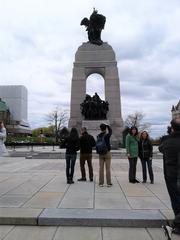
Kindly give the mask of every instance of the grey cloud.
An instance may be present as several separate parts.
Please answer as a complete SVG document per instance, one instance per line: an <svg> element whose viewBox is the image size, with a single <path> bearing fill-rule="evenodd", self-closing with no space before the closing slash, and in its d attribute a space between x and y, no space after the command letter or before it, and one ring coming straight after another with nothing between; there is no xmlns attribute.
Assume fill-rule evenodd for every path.
<svg viewBox="0 0 180 240"><path fill-rule="evenodd" d="M27 35L20 33L14 33L13 35L15 39L15 40L19 41L21 46L24 45L26 45L32 47L36 47L35 43L31 37Z"/></svg>

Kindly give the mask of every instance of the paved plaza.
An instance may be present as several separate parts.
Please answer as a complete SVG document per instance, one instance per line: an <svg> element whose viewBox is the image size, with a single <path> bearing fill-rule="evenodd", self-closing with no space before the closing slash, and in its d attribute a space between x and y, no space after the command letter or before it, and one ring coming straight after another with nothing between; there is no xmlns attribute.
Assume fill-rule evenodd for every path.
<svg viewBox="0 0 180 240"><path fill-rule="evenodd" d="M65 227L59 226L61 227L57 227L21 226L12 226L0 226L0 239L3 240L133 240L166 240L162 230L157 228L127 228L97 227ZM172 240L179 240L180 238L174 234Z"/></svg>
<svg viewBox="0 0 180 240"><path fill-rule="evenodd" d="M165 185L163 177L162 159L153 159L153 165L155 180L155 184L145 183L132 184L128 182L128 163L127 159L120 159L117 154L112 160L112 187L98 187L98 158L93 159L94 172L95 176L94 181L78 182L77 180L80 176L79 158L77 159L74 179L76 184L67 185L66 181L65 172L65 159L28 159L24 157L0 157L0 224L8 224L0 227L0 239L10 240L23 239L40 239L67 240L76 239L101 240L142 239L147 240L164 239L164 236L159 226L168 219L172 219L173 215L168 194ZM141 165L139 160L137 171L137 177L140 182L142 181ZM45 152L52 151L42 147L41 151ZM22 148L15 151L22 151ZM28 226L19 226L21 225L30 225ZM180 239L174 236L174 239ZM55 149L56 152L61 150Z"/></svg>

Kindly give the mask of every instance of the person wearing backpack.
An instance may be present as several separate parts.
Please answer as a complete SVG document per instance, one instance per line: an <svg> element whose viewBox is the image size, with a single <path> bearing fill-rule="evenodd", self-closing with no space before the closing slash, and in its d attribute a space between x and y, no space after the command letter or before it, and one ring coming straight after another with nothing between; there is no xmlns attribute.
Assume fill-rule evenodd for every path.
<svg viewBox="0 0 180 240"><path fill-rule="evenodd" d="M103 187L104 185L104 164L106 168L106 176L107 186L110 187L112 186L111 177L111 155L110 151L111 149L110 142L110 138L112 134L112 130L110 126L103 123L100 126L101 133L97 136L96 146L96 150L99 155L99 186ZM107 131L108 129L108 133Z"/></svg>
<svg viewBox="0 0 180 240"><path fill-rule="evenodd" d="M95 140L93 136L89 134L88 133L86 127L82 127L81 129L80 146L80 160L81 178L77 180L80 181L86 181L86 175L85 166L85 162L87 161L89 172L89 179L92 183L93 179L93 174L92 157L92 149L95 145Z"/></svg>

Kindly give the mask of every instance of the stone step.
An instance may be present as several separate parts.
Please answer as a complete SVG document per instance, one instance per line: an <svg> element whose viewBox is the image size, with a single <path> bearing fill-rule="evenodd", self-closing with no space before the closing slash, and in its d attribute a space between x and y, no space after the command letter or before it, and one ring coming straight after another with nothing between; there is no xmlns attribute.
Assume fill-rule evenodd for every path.
<svg viewBox="0 0 180 240"><path fill-rule="evenodd" d="M167 222L167 220L162 213L158 210L125 210L89 209L47 209L43 210L37 209L8 209L4 208L4 212L1 211L0 216L0 224L13 225L28 225L51 226L77 226L100 227L135 227L144 228L146 227L151 228L156 227L160 227Z"/></svg>
<svg viewBox="0 0 180 240"><path fill-rule="evenodd" d="M0 224L13 225L28 225L51 226L78 226L101 227L132 227L147 228L160 227L168 221L163 214L158 210L127 210L123 209L119 210L95 209L59 209L55 208L51 209L39 209L17 208L0 208Z"/></svg>
<svg viewBox="0 0 180 240"><path fill-rule="evenodd" d="M12 151L10 154L11 157L24 157L30 159L63 159L65 158L65 154L64 150L63 152L56 151L46 152L26 151L20 151L22 152L16 151ZM118 158L123 159L127 158L126 154L125 152L115 151L111 150L112 158ZM154 153L153 156L154 158L158 159L162 159L162 154L158 153ZM98 158L98 154L95 153L97 152L93 152L93 158L97 159ZM79 151L77 154L79 158Z"/></svg>
<svg viewBox="0 0 180 240"><path fill-rule="evenodd" d="M62 226L81 226L102 227L156 227L160 227L167 221L163 214L158 210L118 210L88 209L45 209L39 217L38 220L38 225L55 226L61 225Z"/></svg>

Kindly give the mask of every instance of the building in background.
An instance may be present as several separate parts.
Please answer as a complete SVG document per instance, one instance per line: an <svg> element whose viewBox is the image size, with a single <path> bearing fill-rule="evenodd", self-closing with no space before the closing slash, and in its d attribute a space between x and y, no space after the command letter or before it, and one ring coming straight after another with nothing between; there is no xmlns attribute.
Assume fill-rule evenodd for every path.
<svg viewBox="0 0 180 240"><path fill-rule="evenodd" d="M172 111L172 119L177 118L175 117L180 117L180 100L176 106L173 105L172 108L171 113Z"/></svg>
<svg viewBox="0 0 180 240"><path fill-rule="evenodd" d="M9 112L9 118L10 119L5 122L7 130L9 133L20 134L30 134L31 132L30 126L27 119L28 115L28 93L26 87L21 85L1 85L0 88L0 97L2 106L2 110L4 109L7 108ZM4 114L1 110L1 116L3 117L5 113ZM3 103L5 104L3 108Z"/></svg>

